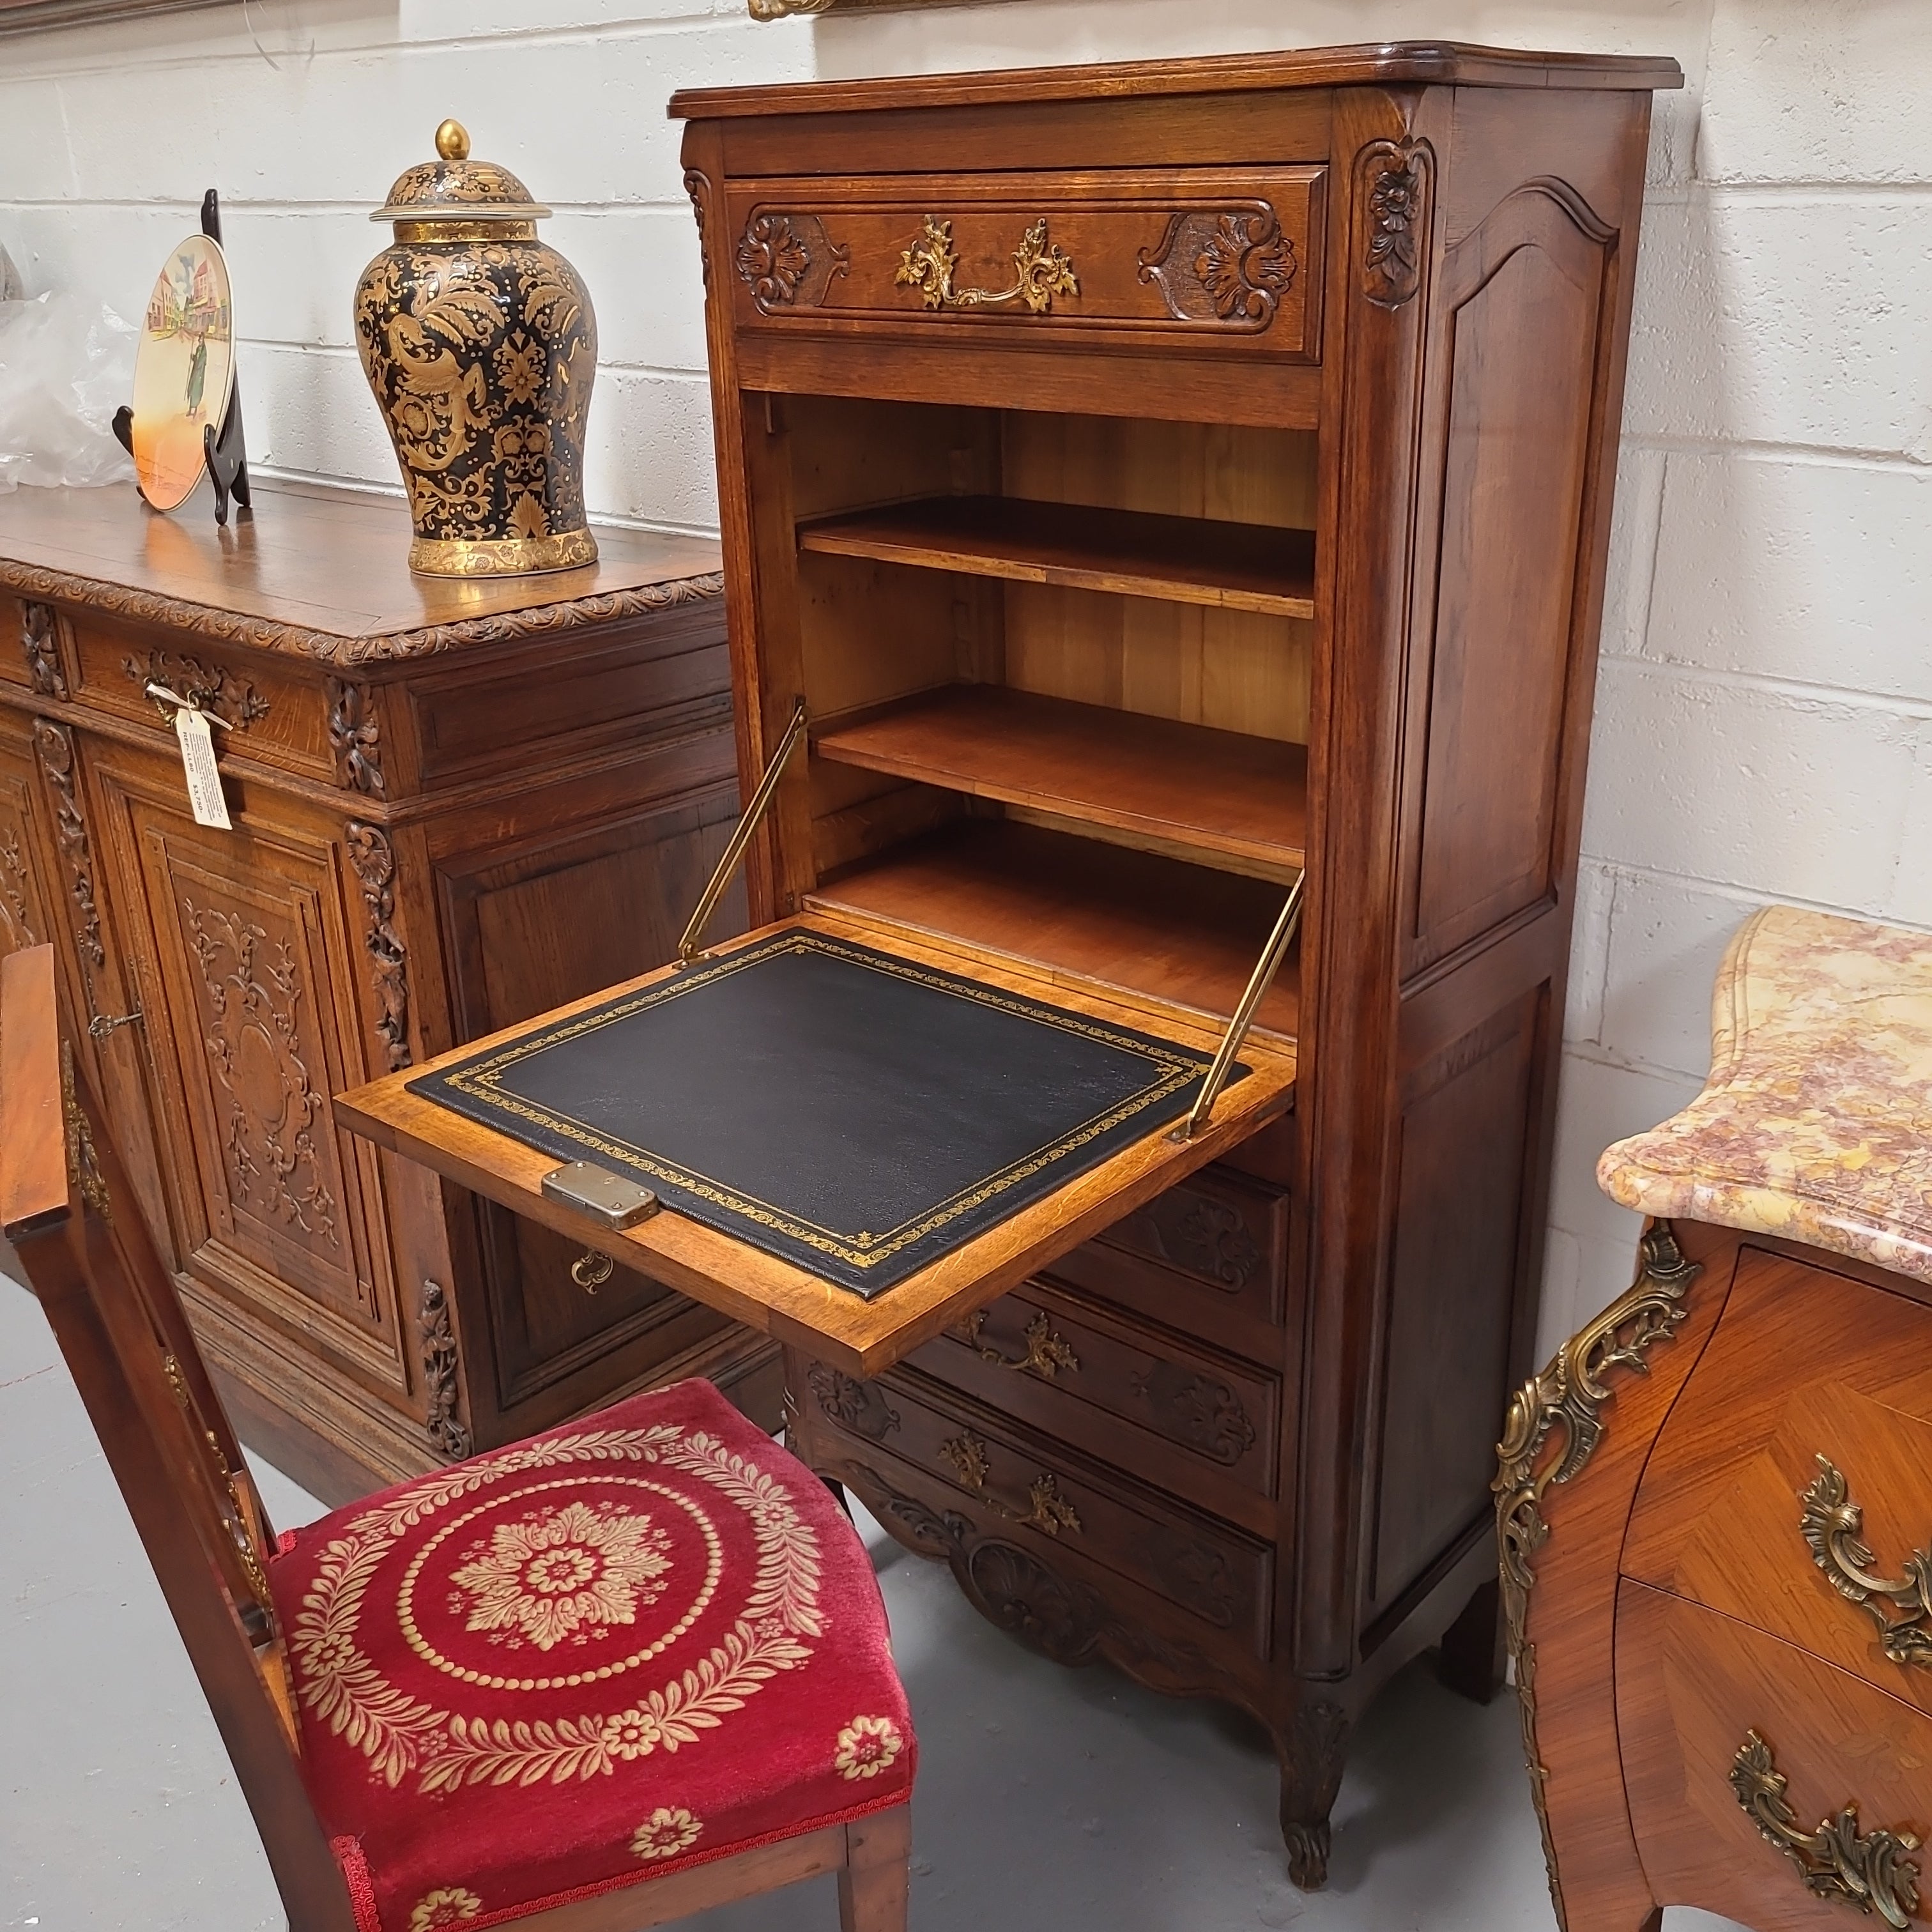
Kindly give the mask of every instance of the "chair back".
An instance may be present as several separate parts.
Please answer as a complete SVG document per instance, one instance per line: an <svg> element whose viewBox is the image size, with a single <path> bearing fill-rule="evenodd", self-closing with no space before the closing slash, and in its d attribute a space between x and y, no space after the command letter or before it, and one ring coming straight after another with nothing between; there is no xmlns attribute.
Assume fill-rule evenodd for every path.
<svg viewBox="0 0 1932 1932"><path fill-rule="evenodd" d="M0 958L0 1224L45 1312L155 1573L236 1771L296 1932L355 1932L350 1894L301 1778L299 1742L278 1622L266 1572L274 1535L231 1426L186 1321L171 1277L149 1235L59 1006L52 948L44 945Z"/></svg>

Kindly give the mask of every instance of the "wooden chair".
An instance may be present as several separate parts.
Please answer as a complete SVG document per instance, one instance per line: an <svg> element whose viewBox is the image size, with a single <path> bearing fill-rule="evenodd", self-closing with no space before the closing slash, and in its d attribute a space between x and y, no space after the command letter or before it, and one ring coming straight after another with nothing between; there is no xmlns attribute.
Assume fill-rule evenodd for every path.
<svg viewBox="0 0 1932 1932"><path fill-rule="evenodd" d="M915 1743L865 1550L819 1482L701 1382L661 1391L368 1498L278 1541L62 1028L50 946L0 961L0 1216L82 1395L226 1743L296 1932L473 1932L511 1922L530 1932L628 1932L836 1869L844 1932L903 1932Z"/></svg>

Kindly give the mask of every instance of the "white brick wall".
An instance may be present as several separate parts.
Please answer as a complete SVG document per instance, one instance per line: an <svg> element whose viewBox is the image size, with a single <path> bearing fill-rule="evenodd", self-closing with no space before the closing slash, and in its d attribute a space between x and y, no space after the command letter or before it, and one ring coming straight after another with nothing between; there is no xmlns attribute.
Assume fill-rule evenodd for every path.
<svg viewBox="0 0 1932 1932"><path fill-rule="evenodd" d="M32 289L76 285L136 314L160 255L212 182L222 188L242 323L251 448L266 469L393 484L392 464L349 344L350 291L381 235L363 218L448 112L559 212L548 231L588 276L604 346L588 472L595 510L655 526L702 530L714 520L696 250L663 104L674 86L1219 51L1414 36L1676 55L1691 84L1658 106L1570 996L1544 1326L1551 1346L1627 1280L1636 1224L1594 1190L1594 1160L1608 1140L1652 1124L1690 1096L1708 1060L1708 988L1724 941L1752 906L1772 898L1932 925L1932 546L1922 535L1932 504L1932 254L1922 239L1932 155L1914 136L1932 86L1932 6L1875 0L1057 0L755 27L736 0L552 0L543 25L526 0L263 0L254 8L259 52L240 7L0 43L0 232Z"/></svg>

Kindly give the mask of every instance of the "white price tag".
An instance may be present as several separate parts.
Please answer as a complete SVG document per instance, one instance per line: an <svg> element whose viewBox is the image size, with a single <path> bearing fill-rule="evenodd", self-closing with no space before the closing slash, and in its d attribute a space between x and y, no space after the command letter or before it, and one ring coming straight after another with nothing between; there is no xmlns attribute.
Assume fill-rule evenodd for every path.
<svg viewBox="0 0 1932 1932"><path fill-rule="evenodd" d="M209 722L202 712L185 706L176 710L174 723L180 746L190 806L195 821L202 826L232 830L214 754Z"/></svg>

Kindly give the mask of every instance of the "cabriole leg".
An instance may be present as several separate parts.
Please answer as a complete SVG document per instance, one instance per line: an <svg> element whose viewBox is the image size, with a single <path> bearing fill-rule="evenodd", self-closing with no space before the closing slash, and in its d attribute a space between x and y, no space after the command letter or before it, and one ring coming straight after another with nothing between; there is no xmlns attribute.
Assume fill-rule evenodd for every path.
<svg viewBox="0 0 1932 1932"><path fill-rule="evenodd" d="M1280 1816L1292 1882L1299 1888L1313 1891L1326 1882L1330 1846L1329 1814L1341 1782L1351 1726L1347 1712L1330 1702L1314 1702L1300 1707L1286 1731L1276 1731L1274 1738L1282 1774Z"/></svg>

